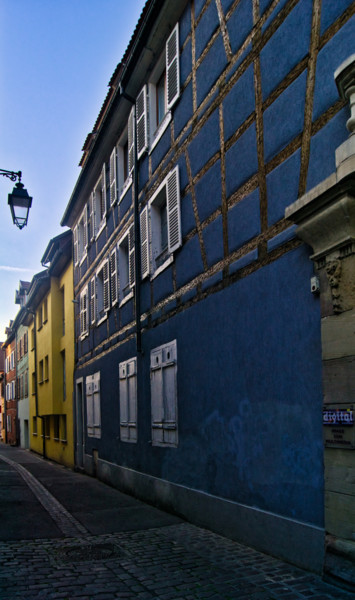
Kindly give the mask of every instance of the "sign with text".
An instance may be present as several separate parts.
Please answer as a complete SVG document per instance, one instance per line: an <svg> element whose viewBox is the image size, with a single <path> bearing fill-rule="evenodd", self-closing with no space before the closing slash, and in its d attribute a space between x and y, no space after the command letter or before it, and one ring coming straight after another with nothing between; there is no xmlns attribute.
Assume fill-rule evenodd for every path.
<svg viewBox="0 0 355 600"><path fill-rule="evenodd" d="M336 404L338 405L324 405L323 410L324 442L326 447L340 448L345 449L355 449L355 433L354 420L355 414L353 406Z"/></svg>

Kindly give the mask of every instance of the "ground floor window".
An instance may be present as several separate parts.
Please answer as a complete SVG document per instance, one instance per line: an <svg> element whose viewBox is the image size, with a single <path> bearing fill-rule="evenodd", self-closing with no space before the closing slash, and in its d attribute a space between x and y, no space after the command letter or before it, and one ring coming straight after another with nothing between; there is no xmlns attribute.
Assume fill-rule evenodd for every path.
<svg viewBox="0 0 355 600"><path fill-rule="evenodd" d="M86 377L86 409L87 429L87 433L89 437L101 438L101 418L100 395L100 372L96 373Z"/></svg>
<svg viewBox="0 0 355 600"><path fill-rule="evenodd" d="M170 342L152 350L150 356L151 394L151 411L152 419L151 423L152 431L152 444L159 446L177 446L178 442L177 401L177 347L176 340Z"/></svg>

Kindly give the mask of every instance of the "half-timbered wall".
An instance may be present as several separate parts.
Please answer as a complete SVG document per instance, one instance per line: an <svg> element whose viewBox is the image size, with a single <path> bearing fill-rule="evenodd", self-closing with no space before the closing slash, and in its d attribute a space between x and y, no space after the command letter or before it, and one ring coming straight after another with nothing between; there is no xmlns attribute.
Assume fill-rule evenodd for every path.
<svg viewBox="0 0 355 600"><path fill-rule="evenodd" d="M124 193L112 203L109 167L112 147L107 154L106 171L97 171L97 180L106 176L107 209L104 228L98 237L87 235L87 248L74 270L76 299L87 288L86 334L80 330L80 304L76 305L77 345L76 377L91 385L92 376L99 377L100 436L88 435L85 442L86 468L126 490L180 512L190 518L310 568L321 570L323 539L323 471L321 359L319 298L309 290L313 269L309 250L294 234L294 227L284 219L284 209L334 170L334 151L345 138L348 109L338 95L333 77L334 69L355 50L355 2L346 0L197 0L181 4L183 11L179 20L179 48L180 96L171 109L171 119L159 139L139 157L139 214L152 206L164 181L177 167L179 183L181 241L163 268L144 271L140 286L142 338L142 353L137 352L135 338L135 285L128 280L129 245L124 240L133 223L134 181L125 182ZM172 434L152 432L152 358L162 346L174 348L172 377L176 376L176 407L171 422ZM90 282L117 248L118 287L99 319L90 318ZM127 439L128 417L120 418L120 366L135 360L134 435ZM125 294L119 289L120 268L125 279ZM284 541L292 535L293 548ZM170 379L169 398L175 393ZM167 39L175 24L170 22Z"/></svg>

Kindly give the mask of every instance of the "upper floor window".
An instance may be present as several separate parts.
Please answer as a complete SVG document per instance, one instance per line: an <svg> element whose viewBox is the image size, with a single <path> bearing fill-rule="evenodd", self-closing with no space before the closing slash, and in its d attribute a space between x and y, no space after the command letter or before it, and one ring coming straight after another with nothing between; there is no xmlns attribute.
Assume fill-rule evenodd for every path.
<svg viewBox="0 0 355 600"><path fill-rule="evenodd" d="M134 233L134 226L131 225L127 233L120 241L118 245L118 257L119 289L119 301L121 302L130 296L135 282L135 256Z"/></svg>
<svg viewBox="0 0 355 600"><path fill-rule="evenodd" d="M181 232L180 197L179 178L178 166L169 173L151 199L148 206L144 208L140 216L141 238L142 278L150 273L155 274L160 268L164 268L171 260L174 251L181 246L182 241Z"/></svg>
<svg viewBox="0 0 355 600"><path fill-rule="evenodd" d="M106 199L106 164L104 164L102 168L101 175L94 188L94 190L91 195L90 204L90 235L91 241L101 233L105 225L105 219L107 210Z"/></svg>
<svg viewBox="0 0 355 600"><path fill-rule="evenodd" d="M165 130L171 119L171 109L177 100L180 94L179 40L179 31L177 23L166 43L164 51L153 70L151 77L147 85L144 85L136 100L137 153L139 159L149 146L152 149L160 138L162 134Z"/></svg>
<svg viewBox="0 0 355 600"><path fill-rule="evenodd" d="M98 321L100 321L107 316L107 313L110 307L110 292L109 269L109 263L108 259L105 259L96 274L96 317Z"/></svg>
<svg viewBox="0 0 355 600"><path fill-rule="evenodd" d="M88 286L85 287L80 294L80 338L82 339L88 335Z"/></svg>

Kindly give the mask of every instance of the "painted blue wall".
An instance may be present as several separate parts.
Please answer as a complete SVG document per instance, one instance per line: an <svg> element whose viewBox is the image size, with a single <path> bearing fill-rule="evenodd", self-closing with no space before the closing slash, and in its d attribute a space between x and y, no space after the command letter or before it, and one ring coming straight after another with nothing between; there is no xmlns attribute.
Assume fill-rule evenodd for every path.
<svg viewBox="0 0 355 600"><path fill-rule="evenodd" d="M307 92L308 68L313 0L300 0L294 6L287 0L282 0L272 8L271 0L259 0L263 34L258 55L251 35L253 28L252 0L242 0L233 8L232 0L221 0L233 55L230 59L221 34L215 1L195 0L196 44L192 43L190 2L180 20L180 46L181 96L172 112L172 121L152 152L141 159L139 167L140 205L146 204L159 177L178 164L180 177L182 245L175 253L173 263L152 280L146 278L141 285L141 309L145 314L142 338L143 352L138 358L138 441L135 445L119 441L119 362L137 355L134 337L134 299L110 311L107 322L91 330L87 339L78 343L78 377L101 371L102 439L86 438L86 453L98 448L101 459L179 484L314 525L323 527L323 495L322 386L319 300L309 292L313 268L308 248L296 242L294 228L284 220L284 209L298 198L301 169L310 189L334 171L334 151L348 137L345 125L350 110L340 105L332 72L353 50L355 18L349 14L350 0L322 1L321 36L343 15L343 20L320 47L317 59L313 106L313 125L309 148L309 160L300 160ZM177 449L151 446L150 350L177 339L178 424L179 442ZM124 226L132 212L132 188L108 219L108 229L89 250L88 258L75 273L76 285L108 242L108 235ZM194 59L198 60L195 73L191 72ZM256 112L262 110L257 127ZM172 152L171 143L179 140Z"/></svg>

